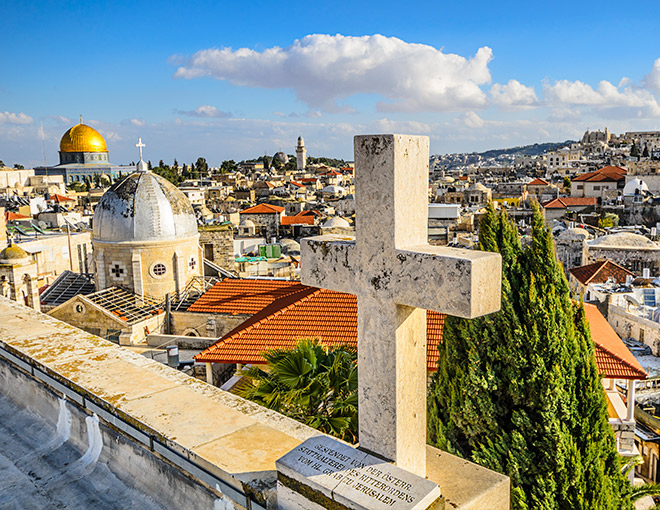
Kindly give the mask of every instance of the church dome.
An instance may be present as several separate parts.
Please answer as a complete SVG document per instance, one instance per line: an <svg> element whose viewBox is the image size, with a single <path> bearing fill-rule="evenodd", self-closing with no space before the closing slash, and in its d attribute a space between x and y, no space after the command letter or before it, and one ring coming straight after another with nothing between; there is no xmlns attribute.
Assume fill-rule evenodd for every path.
<svg viewBox="0 0 660 510"><path fill-rule="evenodd" d="M325 222L321 226L321 228L350 228L349 222L339 216L335 216L330 218Z"/></svg>
<svg viewBox="0 0 660 510"><path fill-rule="evenodd" d="M136 172L109 188L99 202L95 210L93 221L93 240L106 242L171 240L189 238L198 234L196 217L190 202L184 194L163 177L148 171Z"/></svg>
<svg viewBox="0 0 660 510"><path fill-rule="evenodd" d="M107 148L105 140L99 132L81 122L81 123L70 128L62 137L60 143L60 152L107 152Z"/></svg>
<svg viewBox="0 0 660 510"><path fill-rule="evenodd" d="M587 243L592 246L607 248L634 249L641 249L660 250L660 246L643 235L625 232L620 232L599 237Z"/></svg>
<svg viewBox="0 0 660 510"><path fill-rule="evenodd" d="M30 261L30 257L28 253L19 246L14 244L12 244L0 251L0 265L20 265Z"/></svg>

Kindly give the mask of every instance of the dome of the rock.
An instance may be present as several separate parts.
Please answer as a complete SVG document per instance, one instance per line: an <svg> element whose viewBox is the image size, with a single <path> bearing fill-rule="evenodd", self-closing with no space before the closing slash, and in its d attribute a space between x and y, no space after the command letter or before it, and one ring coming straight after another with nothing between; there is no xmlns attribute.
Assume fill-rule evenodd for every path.
<svg viewBox="0 0 660 510"><path fill-rule="evenodd" d="M107 148L105 140L101 134L93 128L84 124L81 123L70 128L62 137L60 143L60 152L107 152Z"/></svg>

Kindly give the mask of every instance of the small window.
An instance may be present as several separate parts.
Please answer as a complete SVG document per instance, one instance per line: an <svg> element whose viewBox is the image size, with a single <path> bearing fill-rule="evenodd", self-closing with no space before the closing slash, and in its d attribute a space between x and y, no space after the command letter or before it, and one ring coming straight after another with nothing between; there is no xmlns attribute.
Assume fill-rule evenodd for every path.
<svg viewBox="0 0 660 510"><path fill-rule="evenodd" d="M157 263L153 265L152 270L153 275L159 277L165 275L166 271L166 266L161 263Z"/></svg>

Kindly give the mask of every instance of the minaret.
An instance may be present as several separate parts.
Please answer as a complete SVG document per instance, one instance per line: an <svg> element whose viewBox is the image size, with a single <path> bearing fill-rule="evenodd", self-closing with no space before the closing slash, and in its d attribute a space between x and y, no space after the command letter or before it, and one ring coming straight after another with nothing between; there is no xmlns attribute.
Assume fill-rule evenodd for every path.
<svg viewBox="0 0 660 510"><path fill-rule="evenodd" d="M304 171L306 164L306 150L302 136L299 136L297 142L296 154L297 162L296 160L297 166L297 171Z"/></svg>

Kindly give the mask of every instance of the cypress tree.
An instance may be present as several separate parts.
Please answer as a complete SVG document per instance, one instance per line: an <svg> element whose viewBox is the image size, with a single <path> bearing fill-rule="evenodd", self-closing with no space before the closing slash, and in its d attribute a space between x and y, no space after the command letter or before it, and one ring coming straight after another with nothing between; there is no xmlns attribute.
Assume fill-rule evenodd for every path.
<svg viewBox="0 0 660 510"><path fill-rule="evenodd" d="M531 245L521 247L516 227L503 212L498 215L490 205L480 226L479 249L501 253L502 259L502 306L499 312L472 320L447 316L437 372L434 376L429 398L429 443L510 476L512 486L512 508L517 510L538 509L567 509L616 510L629 508L628 485L621 472L613 434L608 422L606 399L595 362L593 345L582 305L571 302L565 276L555 257L552 237L537 205L533 213Z"/></svg>

